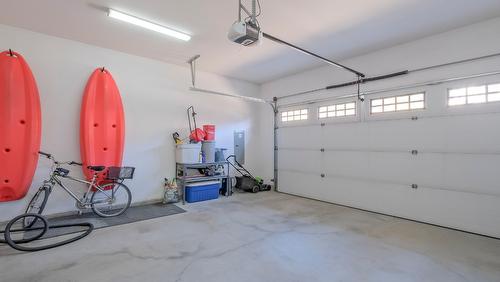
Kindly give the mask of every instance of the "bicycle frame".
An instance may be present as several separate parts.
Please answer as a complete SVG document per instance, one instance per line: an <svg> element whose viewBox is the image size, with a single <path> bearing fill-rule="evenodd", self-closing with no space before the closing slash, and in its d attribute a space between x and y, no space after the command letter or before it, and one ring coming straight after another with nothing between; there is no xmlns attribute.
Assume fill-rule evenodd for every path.
<svg viewBox="0 0 500 282"><path fill-rule="evenodd" d="M50 182L58 185L70 195L76 201L83 206L87 206L91 204L88 200L88 196L93 188L103 193L108 199L112 199L114 190L111 190L111 195L110 195L98 185L96 183L96 174L94 174L92 181L88 181L70 176L59 176L55 171L51 174ZM60 178L65 178L77 182L88 185L87 191L81 199L77 195L64 185Z"/></svg>
<svg viewBox="0 0 500 282"><path fill-rule="evenodd" d="M53 163L49 180L44 181L44 183L49 185L52 188L56 184L60 186L67 193L79 204L83 207L87 207L94 203L90 203L88 199L91 191L93 188L103 193L106 197L106 199L113 199L114 194L114 190L111 188L111 196L109 193L102 189L100 185L96 184L97 176L95 172L91 181L81 179L67 175L61 175L57 172L57 168L59 168L64 165L71 165L77 163L71 162L60 162L56 161L53 157L49 155L49 158ZM80 198L73 192L67 187L64 184L61 180L61 178L71 179L72 181L84 184L88 186L87 190L82 198ZM105 203L105 200L101 201ZM101 203L100 201L96 203Z"/></svg>

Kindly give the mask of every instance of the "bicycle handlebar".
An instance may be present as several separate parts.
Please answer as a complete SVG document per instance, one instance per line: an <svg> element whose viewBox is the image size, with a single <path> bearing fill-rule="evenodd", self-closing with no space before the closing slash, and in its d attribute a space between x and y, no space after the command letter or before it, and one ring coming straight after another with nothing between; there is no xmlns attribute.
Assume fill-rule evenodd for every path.
<svg viewBox="0 0 500 282"><path fill-rule="evenodd" d="M53 155L40 151L39 150L39 154L44 156L50 159L52 156Z"/></svg>
<svg viewBox="0 0 500 282"><path fill-rule="evenodd" d="M66 162L60 162L55 160L51 154L43 152L44 151L39 151L39 154L44 156L51 160L57 165L61 165L65 164L70 165L74 165L83 166L83 164L81 163L76 162L72 161Z"/></svg>

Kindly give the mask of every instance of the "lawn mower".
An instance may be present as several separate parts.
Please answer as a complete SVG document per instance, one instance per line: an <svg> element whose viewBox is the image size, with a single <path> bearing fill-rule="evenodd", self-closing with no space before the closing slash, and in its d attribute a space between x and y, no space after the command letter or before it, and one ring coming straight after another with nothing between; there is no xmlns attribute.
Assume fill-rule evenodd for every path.
<svg viewBox="0 0 500 282"><path fill-rule="evenodd" d="M255 177L245 168L237 161L235 155L231 155L225 159L241 176L236 176L236 181L235 188L243 190L249 192L256 193L260 191L271 191L271 185L264 183L263 179L259 177Z"/></svg>

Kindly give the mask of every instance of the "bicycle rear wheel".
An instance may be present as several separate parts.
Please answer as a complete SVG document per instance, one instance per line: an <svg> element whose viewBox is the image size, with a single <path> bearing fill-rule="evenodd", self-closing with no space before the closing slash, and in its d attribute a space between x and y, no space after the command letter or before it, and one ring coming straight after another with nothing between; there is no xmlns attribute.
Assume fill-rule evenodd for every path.
<svg viewBox="0 0 500 282"><path fill-rule="evenodd" d="M49 197L51 188L47 186L42 186L31 199L25 211L25 214L37 214L41 215L45 207ZM35 217L24 217L22 223L24 228L31 228L35 224L38 219Z"/></svg>
<svg viewBox="0 0 500 282"><path fill-rule="evenodd" d="M93 193L91 199L91 207L94 212L98 215L102 217L112 217L117 216L122 214L129 208L131 201L131 193L128 187L121 183L110 183L99 186L103 191L98 190Z"/></svg>

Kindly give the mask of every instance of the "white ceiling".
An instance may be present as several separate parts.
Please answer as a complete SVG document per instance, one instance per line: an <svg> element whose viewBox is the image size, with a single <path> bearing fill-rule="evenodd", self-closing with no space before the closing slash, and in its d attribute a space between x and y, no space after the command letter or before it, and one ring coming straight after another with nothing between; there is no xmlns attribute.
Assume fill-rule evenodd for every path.
<svg viewBox="0 0 500 282"><path fill-rule="evenodd" d="M198 64L198 69L253 82L261 83L321 65L317 60L267 40L257 47L245 47L229 42L226 38L228 27L236 20L237 0L35 0L0 0L0 23L19 27L64 38L70 39L184 66L186 60L196 54L202 54ZM500 16L500 0L302 0L261 0L263 12L258 20L265 32L335 60L343 59L395 45L490 18ZM105 11L108 7L192 34L194 38L187 43L108 18Z"/></svg>

